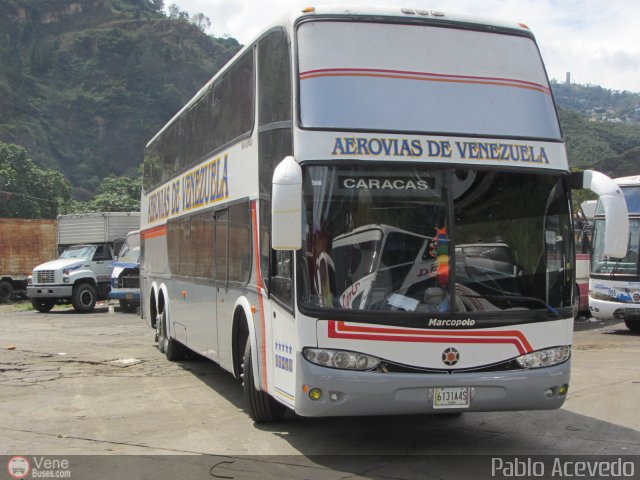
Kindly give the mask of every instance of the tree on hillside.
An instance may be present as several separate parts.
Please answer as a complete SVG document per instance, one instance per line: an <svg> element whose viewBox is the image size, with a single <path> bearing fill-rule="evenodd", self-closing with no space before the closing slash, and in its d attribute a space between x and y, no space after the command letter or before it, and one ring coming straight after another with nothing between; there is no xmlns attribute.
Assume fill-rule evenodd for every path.
<svg viewBox="0 0 640 480"><path fill-rule="evenodd" d="M111 212L132 211L140 211L141 177L134 178L109 176L99 186L98 193L94 199L84 202L74 201L70 203L65 213Z"/></svg>
<svg viewBox="0 0 640 480"><path fill-rule="evenodd" d="M176 4L171 4L168 8L168 14L169 18L176 19L184 20L188 21L189 19L189 14L186 10L181 10L179 6Z"/></svg>
<svg viewBox="0 0 640 480"><path fill-rule="evenodd" d="M22 146L0 142L0 217L17 218L55 218L60 207L70 200L71 187L69 182L60 172L39 168L31 159L27 158L27 151Z"/></svg>
<svg viewBox="0 0 640 480"><path fill-rule="evenodd" d="M211 26L211 22L209 18L202 13L199 13L192 16L191 23L194 25L201 31L204 32Z"/></svg>
<svg viewBox="0 0 640 480"><path fill-rule="evenodd" d="M110 176L105 179L100 186L98 194L91 203L96 210L104 212L109 211L140 211L141 177L133 179L125 177L120 177Z"/></svg>

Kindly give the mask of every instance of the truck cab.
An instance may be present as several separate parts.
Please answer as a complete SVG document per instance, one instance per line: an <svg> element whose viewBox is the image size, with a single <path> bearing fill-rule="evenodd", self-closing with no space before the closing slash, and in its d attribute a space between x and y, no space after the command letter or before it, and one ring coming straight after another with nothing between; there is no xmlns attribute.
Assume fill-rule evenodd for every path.
<svg viewBox="0 0 640 480"><path fill-rule="evenodd" d="M113 244L85 244L68 246L57 260L45 263L35 268L28 280L27 294L31 300L33 307L40 312L48 312L57 304L66 304L71 303L77 312L89 312L93 310L97 301L107 299L110 287L111 267L114 256Z"/></svg>

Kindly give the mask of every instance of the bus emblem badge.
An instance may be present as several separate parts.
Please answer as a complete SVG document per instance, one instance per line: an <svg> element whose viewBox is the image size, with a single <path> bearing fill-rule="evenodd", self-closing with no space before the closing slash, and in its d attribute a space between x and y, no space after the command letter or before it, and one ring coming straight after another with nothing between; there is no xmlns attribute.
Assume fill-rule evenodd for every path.
<svg viewBox="0 0 640 480"><path fill-rule="evenodd" d="M445 349L442 355L442 362L448 366L452 366L458 363L460 356L459 351L452 347L448 347L450 348Z"/></svg>

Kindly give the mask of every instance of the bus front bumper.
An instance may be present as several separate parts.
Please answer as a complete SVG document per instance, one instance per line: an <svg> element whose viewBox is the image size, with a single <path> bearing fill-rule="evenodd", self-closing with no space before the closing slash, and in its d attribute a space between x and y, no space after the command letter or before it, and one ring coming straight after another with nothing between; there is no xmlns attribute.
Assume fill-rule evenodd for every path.
<svg viewBox="0 0 640 480"><path fill-rule="evenodd" d="M589 301L590 311L592 316L600 320L618 319L619 320L636 320L640 321L640 304L632 303L623 303L619 302L595 299L590 296Z"/></svg>
<svg viewBox="0 0 640 480"><path fill-rule="evenodd" d="M495 372L447 374L431 374L362 372L332 369L312 364L300 356L298 360L297 379L302 391L296 392L295 411L302 416L345 416L411 414L439 414L481 411L547 410L560 408L566 399L566 394L559 394L560 387L569 385L570 375L570 361L552 367ZM434 392L436 387L469 387L470 397L469 407L461 408L434 408ZM319 400L312 400L307 392L315 388L323 392ZM556 393L547 397L550 389Z"/></svg>

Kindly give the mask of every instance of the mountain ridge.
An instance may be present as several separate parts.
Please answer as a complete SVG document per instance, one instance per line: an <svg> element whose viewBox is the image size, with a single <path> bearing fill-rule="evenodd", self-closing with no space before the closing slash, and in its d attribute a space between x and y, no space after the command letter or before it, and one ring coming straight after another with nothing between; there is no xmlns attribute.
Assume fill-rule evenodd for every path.
<svg viewBox="0 0 640 480"><path fill-rule="evenodd" d="M74 198L87 199L94 195L107 175L138 176L145 143L242 47L234 38L218 38L207 35L182 12L175 18L164 13L163 0L6 0L0 4L0 61L4 68L0 69L0 141L24 146L33 160L40 166L61 171L74 185ZM565 138L571 168L596 168L615 176L636 174L640 154L640 94L608 90L601 87L551 82Z"/></svg>

